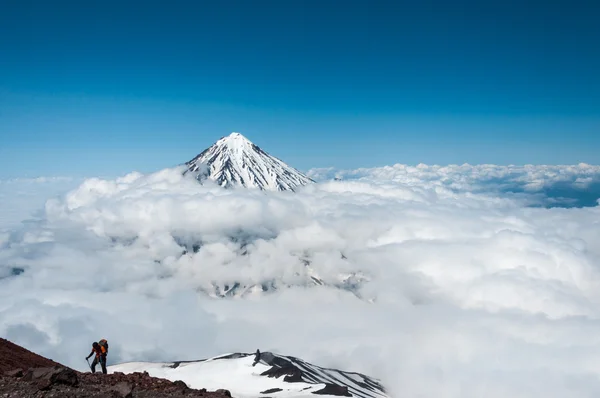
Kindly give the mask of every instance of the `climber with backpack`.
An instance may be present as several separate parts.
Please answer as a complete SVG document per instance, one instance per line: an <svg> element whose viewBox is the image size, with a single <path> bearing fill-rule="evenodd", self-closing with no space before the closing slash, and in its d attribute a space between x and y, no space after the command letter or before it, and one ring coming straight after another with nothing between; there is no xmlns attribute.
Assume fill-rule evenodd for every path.
<svg viewBox="0 0 600 398"><path fill-rule="evenodd" d="M95 354L95 358L90 366L92 373L95 373L95 368L98 363L100 363L102 370L102 374L107 374L106 364L106 360L108 349L108 344L106 339L102 339L98 342L94 342L92 345L92 350L86 358L86 362L87 360L89 366L89 358Z"/></svg>

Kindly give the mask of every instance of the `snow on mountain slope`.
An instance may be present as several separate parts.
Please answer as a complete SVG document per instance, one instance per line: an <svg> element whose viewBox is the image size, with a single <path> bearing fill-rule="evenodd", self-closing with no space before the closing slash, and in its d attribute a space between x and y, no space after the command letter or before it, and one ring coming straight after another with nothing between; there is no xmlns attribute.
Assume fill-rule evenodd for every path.
<svg viewBox="0 0 600 398"><path fill-rule="evenodd" d="M216 282L217 281L209 281L202 285L197 287L196 290L214 298L243 298L271 293L275 292L279 290L296 286L300 286L308 288L313 287L324 287L345 290L350 292L360 299L370 300L370 297L363 297L359 291L361 285L369 281L369 277L360 272L350 273L341 273L336 276L330 276L327 281L322 279L313 271L307 266L305 274L296 274L299 278L293 283L286 283L285 281L277 279L266 280L259 284L253 283L244 283L233 280Z"/></svg>
<svg viewBox="0 0 600 398"><path fill-rule="evenodd" d="M209 177L223 187L238 186L274 191L294 191L298 188L313 182L310 178L275 157L268 154L239 133L234 132L228 136L220 139L214 144L186 163L189 172L195 173L199 182Z"/></svg>
<svg viewBox="0 0 600 398"><path fill-rule="evenodd" d="M205 388L209 390L226 389L230 391L233 397L247 398L262 397L305 397L317 395L342 396L351 396L363 398L388 398L385 390L378 380L361 374L318 367L297 358L278 355L268 352L260 353L260 360L253 366L257 354L230 354L205 360L167 363L132 362L107 367L109 373L119 372L128 373L147 371L151 376L167 379L173 381L182 380L192 388Z"/></svg>

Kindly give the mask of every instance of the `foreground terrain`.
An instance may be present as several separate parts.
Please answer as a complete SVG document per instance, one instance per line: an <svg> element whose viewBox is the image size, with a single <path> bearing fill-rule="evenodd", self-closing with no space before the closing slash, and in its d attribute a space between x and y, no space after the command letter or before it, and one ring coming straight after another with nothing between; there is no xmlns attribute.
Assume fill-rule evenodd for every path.
<svg viewBox="0 0 600 398"><path fill-rule="evenodd" d="M180 381L173 382L168 380L149 376L147 372L138 372L129 374L117 373L106 375L101 374L81 373L31 352L4 339L0 339L0 396L4 398L48 397L132 397L156 398L171 397L193 397L222 398L231 397L230 391L222 390L209 392L204 389L191 389L184 383Z"/></svg>
<svg viewBox="0 0 600 398"><path fill-rule="evenodd" d="M80 372L32 352L5 339L0 339L0 397L6 398L27 397L136 397L158 398L176 396L187 397L227 398L282 397L339 396L367 398L388 398L387 393L378 380L362 374L320 367L297 358L279 355L268 352L251 354L239 353L221 356L205 360L165 363L132 362L110 366L107 375L100 373Z"/></svg>

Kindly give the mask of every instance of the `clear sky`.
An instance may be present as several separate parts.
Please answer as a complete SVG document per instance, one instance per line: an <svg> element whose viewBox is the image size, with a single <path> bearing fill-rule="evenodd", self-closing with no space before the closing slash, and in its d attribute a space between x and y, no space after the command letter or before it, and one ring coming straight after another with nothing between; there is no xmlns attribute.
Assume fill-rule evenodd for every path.
<svg viewBox="0 0 600 398"><path fill-rule="evenodd" d="M42 1L4 0L0 2L0 177L51 175L115 175L135 170L147 172L185 162L222 136L237 130L266 150L301 170L317 167L358 168L400 163L416 164L483 163L510 164L600 163L600 4L596 1L354 1L110 1Z"/></svg>

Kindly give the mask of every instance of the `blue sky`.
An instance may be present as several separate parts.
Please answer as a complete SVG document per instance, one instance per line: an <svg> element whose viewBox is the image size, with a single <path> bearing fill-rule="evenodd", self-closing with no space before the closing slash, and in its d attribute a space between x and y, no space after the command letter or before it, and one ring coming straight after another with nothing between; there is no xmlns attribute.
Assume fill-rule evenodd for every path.
<svg viewBox="0 0 600 398"><path fill-rule="evenodd" d="M0 177L48 175L114 175L136 170L147 172L185 162L222 136L237 130L268 151L301 170L330 166L344 168L369 167L397 163L467 163L526 164L600 163L600 30L597 25L600 7L592 2L455 1L392 2L378 1L171 1L167 2L65 1L51 2L4 0L0 20Z"/></svg>

